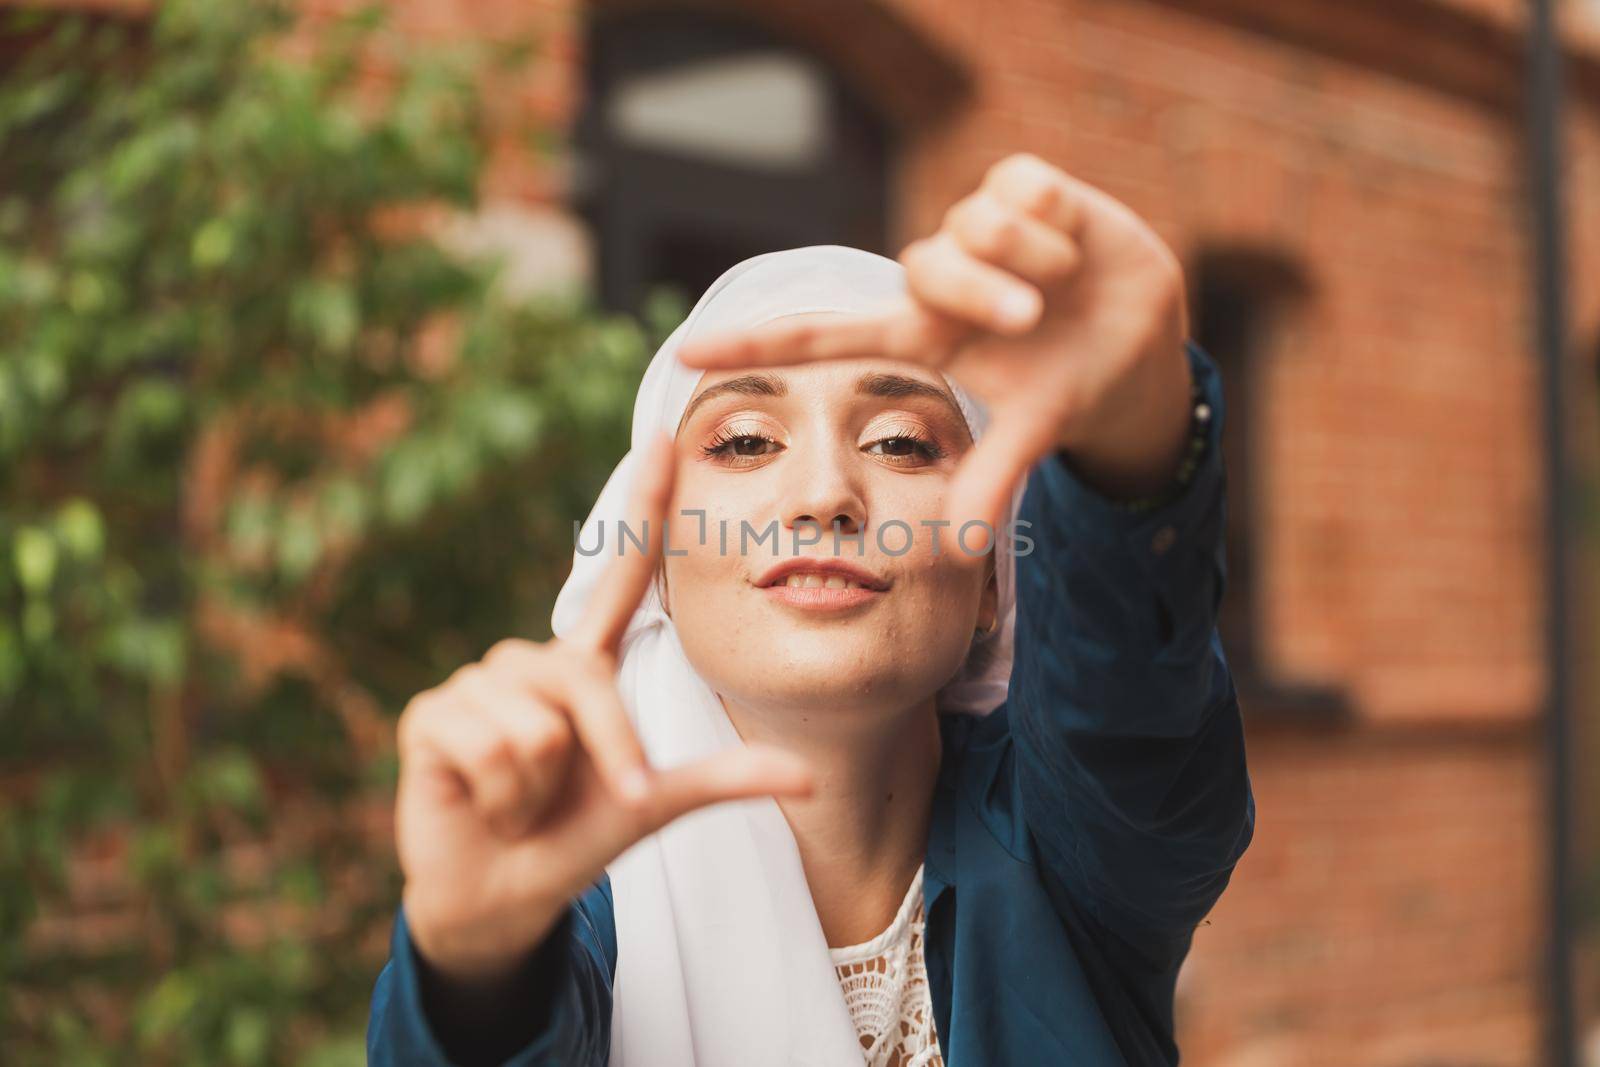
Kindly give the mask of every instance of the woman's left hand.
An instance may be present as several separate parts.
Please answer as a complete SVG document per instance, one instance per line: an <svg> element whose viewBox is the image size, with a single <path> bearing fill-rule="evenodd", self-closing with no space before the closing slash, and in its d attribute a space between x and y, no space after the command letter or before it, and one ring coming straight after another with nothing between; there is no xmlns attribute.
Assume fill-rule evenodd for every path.
<svg viewBox="0 0 1600 1067"><path fill-rule="evenodd" d="M830 358L896 358L939 367L983 401L990 411L989 429L953 478L947 513L957 524L977 517L997 528L1013 489L1040 457L1060 448L1085 478L1110 496L1131 498L1168 485L1179 461L1189 420L1190 372L1183 344L1188 331L1183 274L1176 257L1147 224L1117 200L1031 154L1019 152L992 165L979 188L948 209L938 233L911 243L898 257L907 272L908 297L900 307L874 315L787 317L751 330L693 340L678 353L684 364L707 369L789 364Z"/></svg>

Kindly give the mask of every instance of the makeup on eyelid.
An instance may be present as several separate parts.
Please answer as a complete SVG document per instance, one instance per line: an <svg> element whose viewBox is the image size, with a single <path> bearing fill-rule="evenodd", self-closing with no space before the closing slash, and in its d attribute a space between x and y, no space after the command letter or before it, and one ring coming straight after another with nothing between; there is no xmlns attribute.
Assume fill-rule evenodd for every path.
<svg viewBox="0 0 1600 1067"><path fill-rule="evenodd" d="M766 446L776 445L778 452L786 448L775 435L757 424L734 419L722 423L711 432L709 440L698 448L700 455L706 459L754 460L774 452ZM913 449L915 454L900 452L873 453L892 460L917 460L934 463L950 454L938 441L938 435L921 426L903 422L868 429L861 446L865 451L889 443ZM749 463L735 463L736 466L749 466ZM908 465L903 462L894 465Z"/></svg>

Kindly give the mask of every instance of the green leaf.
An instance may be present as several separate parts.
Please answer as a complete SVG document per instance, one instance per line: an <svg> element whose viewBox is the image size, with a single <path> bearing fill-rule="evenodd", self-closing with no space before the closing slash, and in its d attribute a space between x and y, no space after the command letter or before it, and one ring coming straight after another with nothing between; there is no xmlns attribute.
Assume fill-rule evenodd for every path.
<svg viewBox="0 0 1600 1067"><path fill-rule="evenodd" d="M303 1062L303 1067L363 1067L367 1062L364 1036L360 1033L352 1033L325 1040L310 1050Z"/></svg>
<svg viewBox="0 0 1600 1067"><path fill-rule="evenodd" d="M228 1022L226 1041L227 1055L234 1064L253 1065L266 1063L271 1049L271 1026L266 1015L261 1011L250 1008L235 1009Z"/></svg>
<svg viewBox="0 0 1600 1067"><path fill-rule="evenodd" d="M401 447L395 451L385 473L383 488L384 509L388 520L397 525L406 525L416 520L431 505L433 481L430 471L425 467L425 455L421 449Z"/></svg>
<svg viewBox="0 0 1600 1067"><path fill-rule="evenodd" d="M104 278L92 272L86 271L78 271L73 274L70 280L68 290L68 304L75 313L82 315L93 314L103 309L109 301L109 286Z"/></svg>
<svg viewBox="0 0 1600 1067"><path fill-rule="evenodd" d="M52 584L57 570L58 552L54 539L45 531L37 527L26 526L17 530L13 543L13 562L19 582L24 590L34 593L41 593Z"/></svg>
<svg viewBox="0 0 1600 1067"><path fill-rule="evenodd" d="M24 666L23 654L16 630L0 621L0 698L6 697L14 693L23 676Z"/></svg>
<svg viewBox="0 0 1600 1067"><path fill-rule="evenodd" d="M292 302L292 313L297 323L322 349L332 352L342 352L349 348L359 330L360 312L355 293L347 283L326 279L306 282L296 290Z"/></svg>
<svg viewBox="0 0 1600 1067"><path fill-rule="evenodd" d="M112 415L109 435L113 448L133 448L146 440L169 435L181 427L186 408L185 394L176 382L157 378L146 378L128 387L118 399Z"/></svg>
<svg viewBox="0 0 1600 1067"><path fill-rule="evenodd" d="M24 257L12 278L8 280L0 280L0 284L12 286L17 299L25 305L39 306L54 298L59 281L59 275L52 265L41 257Z"/></svg>
<svg viewBox="0 0 1600 1067"><path fill-rule="evenodd" d="M216 805L227 809L250 813L258 811L264 806L265 792L263 781L255 762L248 754L238 749L211 754L194 769L192 782L195 798L201 805Z"/></svg>
<svg viewBox="0 0 1600 1067"><path fill-rule="evenodd" d="M184 1028L202 1002L202 991L195 977L184 971L176 971L166 975L145 998L139 1008L136 1025L145 1046L150 1047L163 1038Z"/></svg>
<svg viewBox="0 0 1600 1067"><path fill-rule="evenodd" d="M182 677L187 660L185 631L179 619L156 619L133 617L110 626L106 634L103 652L109 662L127 673L163 687L175 685Z"/></svg>
<svg viewBox="0 0 1600 1067"><path fill-rule="evenodd" d="M341 477L332 480L323 488L319 496L319 512L329 531L341 536L359 536L368 522L370 503L368 493L352 479Z"/></svg>
<svg viewBox="0 0 1600 1067"><path fill-rule="evenodd" d="M181 860L178 839L172 828L163 822L141 827L134 838L131 853L131 864L136 878L148 883L160 879L178 867Z"/></svg>
<svg viewBox="0 0 1600 1067"><path fill-rule="evenodd" d="M69 553L83 560L95 559L100 555L104 546L104 525L98 510L92 502L77 496L59 508L55 522L57 533Z"/></svg>
<svg viewBox="0 0 1600 1067"><path fill-rule="evenodd" d="M30 391L42 405L53 405L65 392L67 380L63 357L56 353L37 353L23 364L23 372Z"/></svg>
<svg viewBox="0 0 1600 1067"><path fill-rule="evenodd" d="M190 256L195 267L203 271L211 270L228 262L234 250L234 233L231 225L226 219L212 218L202 225L195 235L191 244Z"/></svg>
<svg viewBox="0 0 1600 1067"><path fill-rule="evenodd" d="M40 599L30 599L24 606L22 617L22 632L27 644L41 646L51 637L56 625L55 611L48 602Z"/></svg>
<svg viewBox="0 0 1600 1067"><path fill-rule="evenodd" d="M272 539L274 511L271 500L259 493L252 493L234 499L228 509L226 527L231 549L240 555L249 558L262 554L266 551Z"/></svg>
<svg viewBox="0 0 1600 1067"><path fill-rule="evenodd" d="M487 395L476 414L480 430L491 445L505 454L519 454L530 448L538 439L543 420L543 412L539 404L528 397L514 393L500 392Z"/></svg>
<svg viewBox="0 0 1600 1067"><path fill-rule="evenodd" d="M290 513L280 530L277 545L277 559L280 572L291 581L297 581L309 573L319 560L322 550L322 540L316 524L316 516L308 509L301 509Z"/></svg>

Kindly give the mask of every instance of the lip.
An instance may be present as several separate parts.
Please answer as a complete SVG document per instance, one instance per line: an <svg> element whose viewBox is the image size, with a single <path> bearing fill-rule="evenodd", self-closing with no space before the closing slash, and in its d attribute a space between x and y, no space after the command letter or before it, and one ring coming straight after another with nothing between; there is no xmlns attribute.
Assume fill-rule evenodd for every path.
<svg viewBox="0 0 1600 1067"><path fill-rule="evenodd" d="M801 609L826 611L852 608L881 598L888 590L891 584L865 568L835 559L794 558L783 562L766 571L756 583L763 593L781 603ZM801 574L843 578L858 585L837 588L788 586L786 582L791 574Z"/></svg>

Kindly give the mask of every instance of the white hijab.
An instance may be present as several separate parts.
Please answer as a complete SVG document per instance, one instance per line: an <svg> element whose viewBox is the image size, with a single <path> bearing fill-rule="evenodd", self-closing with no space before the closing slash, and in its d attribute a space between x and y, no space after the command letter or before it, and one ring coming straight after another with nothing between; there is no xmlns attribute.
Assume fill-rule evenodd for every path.
<svg viewBox="0 0 1600 1067"><path fill-rule="evenodd" d="M861 1051L812 901L793 834L774 798L718 803L685 816L637 843L608 865L615 909L618 956L613 993L611 1067L748 1067L751 1063L822 1067L861 1064ZM637 456L659 428L673 434L703 372L680 364L676 350L687 336L754 327L787 315L814 312L872 313L905 296L904 269L895 260L849 247L825 244L758 255L731 267L713 283L655 355L643 378L634 407L631 450L616 466L581 531L581 544L594 545L599 530L624 520ZM716 694L692 668L653 585L624 635L617 684L647 756L656 767L672 767L741 741ZM939 693L940 711L986 714L1004 701L1010 669L1014 606L1014 565L1003 535L996 540L1000 625L979 639L959 675ZM576 627L611 553L574 554L573 569L555 604L552 629L560 637ZM975 439L986 422L982 407L950 381Z"/></svg>

